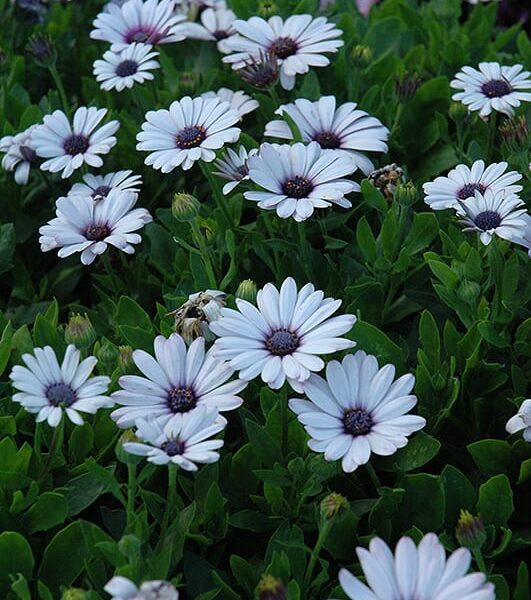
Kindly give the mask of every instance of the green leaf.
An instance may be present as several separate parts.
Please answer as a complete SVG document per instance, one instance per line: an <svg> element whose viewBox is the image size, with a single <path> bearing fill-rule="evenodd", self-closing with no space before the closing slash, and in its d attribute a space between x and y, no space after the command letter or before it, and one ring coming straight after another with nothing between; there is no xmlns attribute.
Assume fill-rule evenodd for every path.
<svg viewBox="0 0 531 600"><path fill-rule="evenodd" d="M255 452L262 458L263 464L272 465L276 462L282 463L282 455L280 447L265 429L255 422L250 419L246 419L245 424L247 435Z"/></svg>
<svg viewBox="0 0 531 600"><path fill-rule="evenodd" d="M377 257L377 247L375 237L365 216L364 216L357 222L356 237L358 247L366 261L369 263L373 263Z"/></svg>
<svg viewBox="0 0 531 600"><path fill-rule="evenodd" d="M437 219L433 213L414 213L412 226L408 235L404 243L404 248L410 255L415 254L427 248L437 236L440 228Z"/></svg>
<svg viewBox="0 0 531 600"><path fill-rule="evenodd" d="M439 477L422 473L420 474L405 475L400 482L400 487L405 490L404 498L402 504L402 520L404 529L408 529L413 525L424 531L436 531L441 527L444 522L445 512L445 494Z"/></svg>
<svg viewBox="0 0 531 600"><path fill-rule="evenodd" d="M380 212L385 215L388 211L388 204L386 200L379 190L368 180L363 180L361 183L361 192L365 201L366 201L368 205L374 208Z"/></svg>
<svg viewBox="0 0 531 600"><path fill-rule="evenodd" d="M358 343L359 348L377 356L382 363L391 363L398 367L398 371L403 370L404 358L403 351L387 335L371 324L360 320L357 320L352 330L347 336Z"/></svg>
<svg viewBox="0 0 531 600"><path fill-rule="evenodd" d="M407 445L389 458L381 460L379 464L379 468L385 471L394 471L405 472L414 470L423 466L436 456L441 446L440 442L422 431L420 431L414 437L410 439Z"/></svg>
<svg viewBox="0 0 531 600"><path fill-rule="evenodd" d="M10 576L16 576L19 572L27 579L31 579L34 565L34 559L31 547L24 537L19 533L11 531L4 531L0 536L0 590L5 598L11 585Z"/></svg>
<svg viewBox="0 0 531 600"><path fill-rule="evenodd" d="M3 373L9 361L11 354L11 350L13 335L13 329L9 321L5 326L3 330L2 335L0 339L0 375Z"/></svg>
<svg viewBox="0 0 531 600"><path fill-rule="evenodd" d="M485 439L468 445L467 448L478 468L488 475L502 473L509 473L511 466L511 447L509 443L503 440L491 439Z"/></svg>
<svg viewBox="0 0 531 600"><path fill-rule="evenodd" d="M0 275L10 270L13 265L13 256L15 249L15 229L13 223L7 223L0 225Z"/></svg>
<svg viewBox="0 0 531 600"><path fill-rule="evenodd" d="M60 494L52 492L44 492L37 500L33 506L27 511L26 516L30 533L41 531L45 531L54 527L64 522L68 514L68 504L65 498Z"/></svg>
<svg viewBox="0 0 531 600"><path fill-rule="evenodd" d="M486 525L491 525L502 526L506 524L514 511L513 494L509 480L506 475L502 474L493 477L479 487L479 498L477 506L478 512L481 514Z"/></svg>
<svg viewBox="0 0 531 600"><path fill-rule="evenodd" d="M445 510L446 515L445 521L448 526L454 526L457 522L461 510L465 509L473 512L476 502L476 491L474 487L467 477L458 469L452 465L446 465L443 470L440 476L440 480L444 490L446 503Z"/></svg>

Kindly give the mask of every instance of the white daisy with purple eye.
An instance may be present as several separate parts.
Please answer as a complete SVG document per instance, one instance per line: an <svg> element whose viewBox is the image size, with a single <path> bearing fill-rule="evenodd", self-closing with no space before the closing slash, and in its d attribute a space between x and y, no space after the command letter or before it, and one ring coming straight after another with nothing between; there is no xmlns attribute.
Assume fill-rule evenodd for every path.
<svg viewBox="0 0 531 600"><path fill-rule="evenodd" d="M179 593L175 587L169 582L160 580L148 581L144 582L138 587L130 580L122 576L114 576L104 587L104 591L113 597L109 600L179 600Z"/></svg>
<svg viewBox="0 0 531 600"><path fill-rule="evenodd" d="M462 164L453 169L445 176L439 176L433 181L424 184L425 202L434 210L443 210L449 208L458 208L460 202L474 196L476 190L482 194L488 191L496 193L502 192L508 197L521 193L523 186L514 184L522 179L522 175L515 171L506 172L508 167L508 162L493 163L485 167L484 160L477 160L469 167Z"/></svg>
<svg viewBox="0 0 531 600"><path fill-rule="evenodd" d="M133 361L144 376L130 375L121 376L119 383L122 389L113 394L114 401L123 407L114 410L111 416L120 428L132 427L137 419L146 419L157 418L163 425L176 416L192 411L198 406L206 406L221 411L232 410L239 407L243 401L237 394L246 387L246 382L239 380L228 381L235 370L228 363L214 358L212 349L205 353L205 341L202 337L193 341L188 348L180 335L174 333L168 338L159 335L154 342L155 358L143 350L134 350Z"/></svg>
<svg viewBox="0 0 531 600"><path fill-rule="evenodd" d="M352 472L362 465L367 463L372 453L388 457L407 444L409 435L423 428L427 424L423 417L406 414L417 404L417 397L411 394L415 381L414 375L407 374L394 381L395 367L389 364L379 369L377 358L359 351L345 357L341 363L335 360L328 363L326 370L326 380L313 373L302 385L304 393L309 400L291 399L289 405L305 428L310 437L308 445L313 451L323 453L326 461L342 460L342 469L346 472Z"/></svg>
<svg viewBox="0 0 531 600"><path fill-rule="evenodd" d="M142 130L137 136L137 150L150 152L145 160L145 165L150 165L163 173L167 173L179 166L188 171L197 160L212 162L216 156L215 152L226 144L236 142L242 130L234 126L240 119L238 112L232 108L229 103L216 98L192 98L187 96L178 101L174 101L168 110L149 111L145 116L146 120L142 125Z"/></svg>
<svg viewBox="0 0 531 600"><path fill-rule="evenodd" d="M450 86L455 89L462 90L452 96L453 100L460 101L467 106L470 111L474 112L479 111L480 117L488 117L493 110L505 114L510 117L514 115L514 109L520 106L521 102L531 102L531 83L530 72L523 70L523 66L519 64L511 66L503 66L496 62L481 62L477 69L467 66L463 67L451 82Z"/></svg>
<svg viewBox="0 0 531 600"><path fill-rule="evenodd" d="M186 36L184 22L187 17L175 11L176 5L175 0L128 0L119 6L115 4L108 4L103 12L99 13L93 23L94 28L90 34L91 39L105 41L112 44L111 49L116 51L121 50L131 44L136 42L154 45L177 42L184 40Z"/></svg>
<svg viewBox="0 0 531 600"><path fill-rule="evenodd" d="M526 218L527 212L523 201L515 196L508 197L502 192L495 193L489 190L482 194L476 190L475 196L460 202L460 206L457 210L465 231L476 231L480 233L481 242L486 246L490 243L494 235L504 239L517 241L521 238L525 231L527 223Z"/></svg>
<svg viewBox="0 0 531 600"><path fill-rule="evenodd" d="M118 139L113 135L119 129L120 125L118 121L114 120L98 128L100 123L107 113L106 109L80 107L75 111L72 126L65 113L60 110L55 110L52 114L44 116L43 123L34 129L31 136L31 144L37 156L46 159L40 166L41 170L53 172L61 172L62 178L67 178L85 163L93 167L100 167L104 164L100 155L109 153L116 144Z"/></svg>
<svg viewBox="0 0 531 600"><path fill-rule="evenodd" d="M249 382L260 374L263 381L273 389L280 389L286 380L297 391L301 391L303 383L309 378L311 373L322 370L325 362L317 355L332 353L355 346L353 341L338 337L350 331L357 318L350 314L331 317L341 305L341 301L324 297L323 291L317 291L310 282L298 290L292 277L285 279L279 291L271 282L257 293L257 307L241 298L236 300L237 310L222 308L220 318L210 324L210 328L218 337L213 346L214 356L229 361L230 366L239 371L239 377Z"/></svg>
<svg viewBox="0 0 531 600"><path fill-rule="evenodd" d="M528 213L523 216L525 222L525 226L521 232L517 236L513 237L512 241L517 244L524 246L528 250L528 255L531 259L531 217Z"/></svg>
<svg viewBox="0 0 531 600"><path fill-rule="evenodd" d="M89 265L111 245L128 254L133 254L135 250L134 246L141 242L141 236L136 232L153 219L145 208L133 208L137 200L137 193L115 189L109 192L107 196L99 196L95 199L90 195L81 196L77 195L61 198L56 203L56 217L39 229L41 250L45 252L59 248L58 255L62 259L79 251L81 262L85 265Z"/></svg>
<svg viewBox="0 0 531 600"><path fill-rule="evenodd" d="M218 170L214 174L229 181L223 187L223 194L226 195L230 193L243 181L249 180L248 159L257 153L258 149L254 148L248 151L241 145L237 152L228 147L222 158L216 160L215 165Z"/></svg>
<svg viewBox="0 0 531 600"><path fill-rule="evenodd" d="M506 431L511 434L523 431L523 437L526 442L531 442L531 399L526 399L519 408L517 414L510 418L506 424Z"/></svg>
<svg viewBox="0 0 531 600"><path fill-rule="evenodd" d="M225 8L214 9L212 8L207 8L201 12L199 17L200 23L187 23L186 28L186 33L188 38L211 41L216 41L218 50L222 53L226 54L232 52L227 47L226 39L236 34L234 26L234 22L237 18L235 14L232 10Z"/></svg>
<svg viewBox="0 0 531 600"><path fill-rule="evenodd" d="M230 104L230 107L238 112L240 119L247 114L256 110L259 106L259 102L242 91L234 91L227 88L221 88L216 91L209 91L201 94L201 97L206 99L217 98Z"/></svg>
<svg viewBox="0 0 531 600"><path fill-rule="evenodd" d="M343 178L356 170L356 163L346 154L323 151L317 142L312 142L308 145L297 143L292 145L262 144L258 154L248 159L249 179L263 189L259 191L245 191L244 198L257 202L259 207L266 210L275 210L280 218L294 218L298 223L310 218L316 208L328 208L334 204L348 209L353 205L345 196L351 192L360 190L359 184Z"/></svg>
<svg viewBox="0 0 531 600"><path fill-rule="evenodd" d="M36 422L46 421L52 427L57 427L61 420L64 411L69 419L76 424L83 424L83 419L79 413L95 414L99 408L113 406L113 401L106 394L110 381L110 377L104 376L89 377L98 361L92 356L80 361L80 351L73 345L68 345L61 365L59 365L56 354L50 346L34 349L33 354L23 354L22 359L26 366L14 365L9 377L14 388L19 391L11 398L29 412L37 415Z"/></svg>
<svg viewBox="0 0 531 600"><path fill-rule="evenodd" d="M365 153L370 152L387 152L388 148L387 143L389 131L378 119L357 108L357 104L352 102L345 103L337 106L335 96L323 96L317 101L312 101L305 99L297 99L292 103L280 106L275 112L282 117L284 114L290 117L298 128L302 141L307 142L315 141L324 149L340 151L353 158L358 166L366 175L374 169L374 165ZM287 121L283 120L274 120L266 124L264 136L293 140L293 134Z"/></svg>
<svg viewBox="0 0 531 600"><path fill-rule="evenodd" d="M24 185L28 183L31 166L37 163L37 157L31 141L31 135L39 125L33 125L14 136L5 136L0 139L0 152L5 153L1 163L3 169L9 172L14 172L14 178L16 183L20 185Z"/></svg>
<svg viewBox="0 0 531 600"><path fill-rule="evenodd" d="M285 21L279 16L272 16L267 21L255 15L246 21L238 20L234 21L234 27L238 33L226 40L226 47L233 53L223 58L224 62L231 64L233 69L237 70L245 66L250 59L258 57L261 52L274 54L280 66L280 83L285 90L292 90L295 84L296 74L306 74L311 67L326 67L331 61L323 54L336 52L345 43L339 39L343 32L324 17L314 18L308 14L289 16Z"/></svg>
<svg viewBox="0 0 531 600"><path fill-rule="evenodd" d="M142 179L140 175L133 175L131 170L120 170L122 171L113 172L102 175L84 174L82 183L79 182L74 184L66 197L79 196L90 196L95 199L99 197L106 197L114 189L138 194L142 183Z"/></svg>
<svg viewBox="0 0 531 600"><path fill-rule="evenodd" d="M106 91L113 89L120 92L127 88L132 88L135 83L141 84L145 81L154 80L154 75L151 71L161 67L156 58L160 53L152 51L153 46L141 43L133 43L119 51L108 50L104 53L103 58L95 61L93 67L93 72L102 89Z"/></svg>

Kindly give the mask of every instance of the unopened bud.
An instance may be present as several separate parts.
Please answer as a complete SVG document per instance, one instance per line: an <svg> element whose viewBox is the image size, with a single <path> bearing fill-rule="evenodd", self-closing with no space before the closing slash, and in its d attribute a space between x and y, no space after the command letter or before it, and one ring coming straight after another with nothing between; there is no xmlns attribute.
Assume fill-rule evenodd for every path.
<svg viewBox="0 0 531 600"><path fill-rule="evenodd" d="M197 75L193 72L182 72L180 77L179 86L180 90L184 93L191 94L195 92L197 86L198 80Z"/></svg>
<svg viewBox="0 0 531 600"><path fill-rule="evenodd" d="M418 198L418 191L416 187L410 180L409 182L403 183L399 182L396 188L395 194L395 198L400 205L408 207L414 205Z"/></svg>
<svg viewBox="0 0 531 600"><path fill-rule="evenodd" d="M56 52L55 47L50 36L43 33L37 33L30 37L25 49L29 55L32 56L39 65L47 67L56 63Z"/></svg>
<svg viewBox="0 0 531 600"><path fill-rule="evenodd" d="M180 222L188 222L193 220L198 216L200 209L200 203L195 196L185 193L176 193L173 198L172 205L172 213L175 219Z"/></svg>
<svg viewBox="0 0 531 600"><path fill-rule="evenodd" d="M256 596L257 600L287 600L287 594L286 589L281 580L276 578L271 575L263 574L257 588L257 592Z"/></svg>
<svg viewBox="0 0 531 600"><path fill-rule="evenodd" d="M456 123L462 123L468 118L469 114L468 108L464 104L460 102L453 102L450 106L449 111L449 115L452 120Z"/></svg>
<svg viewBox="0 0 531 600"><path fill-rule="evenodd" d="M371 48L367 46L363 45L356 45L351 51L350 56L352 61L356 66L361 67L365 67L369 65L373 58L373 52Z"/></svg>
<svg viewBox="0 0 531 600"><path fill-rule="evenodd" d="M70 588L65 590L62 595L61 600L86 600L88 594L84 590L77 588Z"/></svg>
<svg viewBox="0 0 531 600"><path fill-rule="evenodd" d="M120 369L124 374L130 371L134 368L134 364L132 356L133 354L133 349L128 345L123 345L118 347L118 365Z"/></svg>
<svg viewBox="0 0 531 600"><path fill-rule="evenodd" d="M345 497L338 493L332 492L325 497L321 502L320 506L320 510L322 517L328 520L332 519L338 514L348 507L348 503Z"/></svg>
<svg viewBox="0 0 531 600"><path fill-rule="evenodd" d="M236 297L247 301L253 303L255 302L257 294L257 287L254 281L250 279L245 279L247 280L242 281L238 287L235 295Z"/></svg>
<svg viewBox="0 0 531 600"><path fill-rule="evenodd" d="M94 328L90 320L87 315L72 314L65 329L65 341L69 344L73 344L78 348L82 349L90 347L95 341L97 336Z"/></svg>
<svg viewBox="0 0 531 600"><path fill-rule="evenodd" d="M275 14L278 14L279 8L277 4L271 0L260 0L258 3L258 7L257 12L259 16L264 17L268 17Z"/></svg>
<svg viewBox="0 0 531 600"><path fill-rule="evenodd" d="M475 303L479 297L481 293L481 288L479 284L473 281L463 280L459 285L456 291L456 293L459 299L467 303Z"/></svg>
<svg viewBox="0 0 531 600"><path fill-rule="evenodd" d="M420 77L415 73L412 74L406 73L400 78L395 79L395 90L398 98L400 102L405 102L414 96L417 90L421 83Z"/></svg>
<svg viewBox="0 0 531 600"><path fill-rule="evenodd" d="M509 148L515 152L527 151L529 147L529 126L524 116L522 115L512 119L507 119L499 128L500 135Z"/></svg>
<svg viewBox="0 0 531 600"><path fill-rule="evenodd" d="M104 371L108 372L112 371L115 367L118 359L119 353L118 348L108 340L104 339L99 347L95 350L95 354L98 361Z"/></svg>
<svg viewBox="0 0 531 600"><path fill-rule="evenodd" d="M474 516L469 512L465 510L461 510L460 515L456 529L456 537L460 545L469 548L479 548L485 543L487 536L481 516Z"/></svg>

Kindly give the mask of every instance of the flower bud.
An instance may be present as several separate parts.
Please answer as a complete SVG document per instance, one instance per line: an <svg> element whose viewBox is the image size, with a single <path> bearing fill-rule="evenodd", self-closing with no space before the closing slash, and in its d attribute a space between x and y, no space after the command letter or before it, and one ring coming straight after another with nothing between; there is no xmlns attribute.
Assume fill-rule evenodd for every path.
<svg viewBox="0 0 531 600"><path fill-rule="evenodd" d="M176 193L173 198L172 205L172 213L175 219L180 222L188 222L194 220L199 215L200 207L200 203L194 195L183 193Z"/></svg>
<svg viewBox="0 0 531 600"><path fill-rule="evenodd" d="M41 66L47 67L55 64L57 58L55 47L50 36L44 33L36 33L30 37L25 49L29 55L33 57L36 62Z"/></svg>
<svg viewBox="0 0 531 600"><path fill-rule="evenodd" d="M132 454L127 452L124 448L125 443L135 442L139 442L139 439L136 437L133 429L128 429L123 432L120 436L116 444L115 449L115 454L119 461L125 464L134 465L138 464L144 460L142 456Z"/></svg>
<svg viewBox="0 0 531 600"><path fill-rule="evenodd" d="M417 90L421 83L420 77L415 73L412 74L406 73L400 78L395 78L395 90L398 98L400 102L405 102L412 98L415 94Z"/></svg>
<svg viewBox="0 0 531 600"><path fill-rule="evenodd" d="M133 350L130 345L123 345L118 347L118 365L123 374L133 370L134 366L134 363L132 358Z"/></svg>
<svg viewBox="0 0 531 600"><path fill-rule="evenodd" d="M192 94L195 92L198 83L198 79L197 75L193 72L182 72L179 83L179 88L183 93Z"/></svg>
<svg viewBox="0 0 531 600"><path fill-rule="evenodd" d="M461 510L456 529L456 537L460 545L470 549L479 548L485 543L487 536L481 516L474 516L469 512L465 510Z"/></svg>
<svg viewBox="0 0 531 600"><path fill-rule="evenodd" d="M399 182L396 188L395 194L395 198L400 205L407 207L412 206L417 201L418 197L418 191L416 187L410 180L409 182L403 183Z"/></svg>
<svg viewBox="0 0 531 600"><path fill-rule="evenodd" d="M235 295L236 297L247 301L253 303L255 302L257 294L257 287L254 281L250 279L245 279L247 280L242 281L238 287Z"/></svg>
<svg viewBox="0 0 531 600"><path fill-rule="evenodd" d="M97 359L101 366L104 371L108 372L112 371L115 367L118 359L119 353L118 348L107 339L103 339L101 345L95 350L95 354Z"/></svg>
<svg viewBox="0 0 531 600"><path fill-rule="evenodd" d="M260 0L258 3L258 7L257 12L259 16L267 18L279 12L279 8L277 4L271 0Z"/></svg>
<svg viewBox="0 0 531 600"><path fill-rule="evenodd" d="M84 349L90 347L95 341L97 336L94 328L90 320L87 315L72 314L66 327L64 336L65 340L68 344L74 344L77 348Z"/></svg>
<svg viewBox="0 0 531 600"><path fill-rule="evenodd" d="M88 594L84 590L77 588L70 588L65 590L62 595L61 600L86 600Z"/></svg>
<svg viewBox="0 0 531 600"><path fill-rule="evenodd" d="M363 45L357 45L351 50L350 57L354 65L362 68L368 66L372 60L373 56L373 52L371 48L367 46Z"/></svg>
<svg viewBox="0 0 531 600"><path fill-rule="evenodd" d="M287 600L287 594L286 589L281 580L274 577L271 575L263 574L257 588L257 592L256 596L257 600Z"/></svg>
<svg viewBox="0 0 531 600"><path fill-rule="evenodd" d="M452 120L456 123L462 123L468 118L469 114L468 108L464 104L460 102L453 102L450 106L449 111L449 115Z"/></svg>
<svg viewBox="0 0 531 600"><path fill-rule="evenodd" d="M325 497L321 502L320 507L321 516L325 519L329 520L333 518L338 514L348 507L348 503L345 497L338 493L332 492Z"/></svg>
<svg viewBox="0 0 531 600"><path fill-rule="evenodd" d="M499 128L499 132L503 140L512 151L517 152L527 151L529 147L529 126L524 116L522 115L512 119L507 119Z"/></svg>
<svg viewBox="0 0 531 600"><path fill-rule="evenodd" d="M459 285L456 291L456 293L460 300L469 303L475 303L479 297L481 293L481 287L477 282L471 281L464 279Z"/></svg>

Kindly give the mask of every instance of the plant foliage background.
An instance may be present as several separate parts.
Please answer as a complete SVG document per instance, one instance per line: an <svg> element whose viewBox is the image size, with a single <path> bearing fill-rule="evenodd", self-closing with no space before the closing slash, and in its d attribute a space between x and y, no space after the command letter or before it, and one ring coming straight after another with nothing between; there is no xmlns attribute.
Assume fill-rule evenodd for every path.
<svg viewBox="0 0 531 600"><path fill-rule="evenodd" d="M252 598L261 573L269 573L285 582L290 598L343 597L336 580L340 565L360 573L354 548L377 534L392 544L406 532L418 539L426 531L437 532L449 550L458 546L454 533L460 509L482 514L489 536L483 554L499 599L530 600L529 581L524 559L531 543L530 512L531 448L520 436L508 437L503 427L527 393L531 371L529 262L525 250L499 240L484 248L474 235L464 234L448 210L433 214L418 195L408 202L390 201L366 180L351 210L331 209L309 219L303 232L294 222L271 217L238 194L223 198L220 179L205 176L199 168L162 175L143 165L144 155L135 150L135 137L148 109L166 107L175 99L224 86L253 93L261 108L244 120L242 141L257 146L276 107L268 94L253 92L222 62L214 44L190 41L163 46L155 82L121 94L101 91L92 74L92 62L102 54L102 44L88 39L92 21L104 3L96 0L52 5L43 25L33 25L8 0L0 0L0 122L4 135L20 131L62 105L49 74L23 52L33 30L46 30L55 41L58 67L71 105L107 107L121 123L118 146L105 158L104 172L128 168L144 177L139 203L154 215L134 256L110 252L115 277L110 277L99 260L88 269L75 256L64 260L39 252L37 229L54 215L54 202L72 183L34 173L28 186L17 186L9 173L1 172L2 208L0 215L0 372L0 598L52 600L71 587L84 589L88 599L104 598L103 586L116 571L133 579L171 578L183 583L182 596L202 600ZM132 369L121 346L151 350L154 335L173 331L172 312L192 293L209 287L193 232L171 216L171 198L176 191L194 192L201 202L201 232L214 263L218 287L232 295L247 277L260 286L293 276L300 285L308 281L344 303L342 310L360 317L349 335L363 349L415 376L418 411L429 423L405 448L387 459L370 458L383 486L378 491L363 467L350 476L308 449L304 430L292 414L284 436L279 413L288 396L253 381L243 393L245 404L232 414L220 463L203 466L197 474L178 473L178 493L165 539L158 536L166 503L167 471L124 454L119 445L120 432L103 409L81 426L67 425L62 446L52 456L50 427L37 439L34 417L12 403L7 374L23 353L48 343L60 354L65 349L64 328L71 313L87 313L96 330L97 373L118 376ZM453 0L384 0L365 20L350 1L340 0L326 12L344 32L345 45L329 66L298 78L294 92L279 90L281 100L335 94L339 102L354 101L392 129L389 154L378 161L399 163L417 188L460 162L508 160L510 168L529 175L527 152L514 152L491 135L488 124L453 107L449 81L462 66L488 60L531 66L531 42L520 24L501 29L495 24L497 3L472 7ZM331 490L345 495L350 505L334 521L309 580L305 579L322 523L319 503ZM230 2L238 16L318 12L317 1ZM398 97L396 80L416 72L422 82L412 97ZM126 521L128 502L133 502L133 519ZM529 196L529 177L522 198Z"/></svg>

